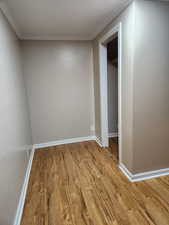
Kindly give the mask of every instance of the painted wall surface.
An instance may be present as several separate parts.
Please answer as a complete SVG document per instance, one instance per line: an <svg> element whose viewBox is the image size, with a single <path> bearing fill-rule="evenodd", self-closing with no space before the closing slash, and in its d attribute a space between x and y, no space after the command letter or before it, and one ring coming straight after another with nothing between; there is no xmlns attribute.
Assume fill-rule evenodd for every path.
<svg viewBox="0 0 169 225"><path fill-rule="evenodd" d="M0 220L0 224L10 225L13 224L16 211L22 186L24 180L25 170L28 162L27 151L30 147L31 143L31 139L28 115L27 111L26 96L23 78L22 73L22 64L20 52L20 46L18 41L15 35L7 21L0 10L0 116L1 114L0 127L1 132L0 139L0 145L1 143L0 152Z"/></svg>
<svg viewBox="0 0 169 225"><path fill-rule="evenodd" d="M169 153L168 149L169 143L169 106L168 102L169 96L169 46L168 42L169 38L169 3L160 1L151 1L135 0L126 10L98 36L94 43L94 67L95 103L96 107L95 116L96 129L96 135L101 136L100 113L100 93L98 53L98 41L100 36L120 22L122 22L122 108L122 162L132 173L136 173L160 169L169 167Z"/></svg>
<svg viewBox="0 0 169 225"><path fill-rule="evenodd" d="M118 133L118 69L117 67L113 65L111 61L108 61L108 65L107 67L108 73L107 71L108 81L108 122L109 134L112 133Z"/></svg>
<svg viewBox="0 0 169 225"><path fill-rule="evenodd" d="M95 113L95 134L100 140L101 134L101 120L100 122L101 117L100 102L100 87L99 70L99 61L98 63L99 52L98 43L96 39L93 43L93 55L94 71L94 91Z"/></svg>
<svg viewBox="0 0 169 225"><path fill-rule="evenodd" d="M99 38L115 26L121 22L122 24L122 146L123 150L122 155L122 163L129 169L133 168L132 167L132 132L133 126L132 122L133 116L132 118L133 109L132 111L133 102L132 104L133 96L133 67L134 45L134 29L133 31L135 18L134 9L134 3L132 3L108 26L106 28L94 41L94 77L95 99L95 116L96 136L101 137L101 131L100 108L100 82L99 59L99 52L98 48Z"/></svg>
<svg viewBox="0 0 169 225"><path fill-rule="evenodd" d="M24 64L24 75L28 92L28 96L30 109L33 143L36 144L69 138L73 138L89 136L95 134L92 130L94 126L94 105L93 82L93 72L92 43L88 41L84 42L78 41L22 41Z"/></svg>
<svg viewBox="0 0 169 225"><path fill-rule="evenodd" d="M133 138L134 142L133 161L133 173L142 172L152 170L156 170L164 168L169 168L169 2L151 1L135 1L136 14L135 35L135 44L136 48L134 62L134 123Z"/></svg>

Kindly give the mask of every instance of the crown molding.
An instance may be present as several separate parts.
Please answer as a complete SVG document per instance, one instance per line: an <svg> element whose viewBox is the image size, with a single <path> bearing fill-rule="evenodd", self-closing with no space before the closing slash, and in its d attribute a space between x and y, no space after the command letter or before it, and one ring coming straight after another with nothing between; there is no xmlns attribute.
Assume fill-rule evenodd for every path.
<svg viewBox="0 0 169 225"><path fill-rule="evenodd" d="M118 10L114 11L112 11L112 14L108 16L108 17L103 20L102 24L100 24L97 28L97 30L96 28L91 36L90 35L91 40L95 40L99 35L100 34L109 26L111 26L111 25L116 18L118 18L118 17L131 3L135 0L126 0L126 1Z"/></svg>
<svg viewBox="0 0 169 225"><path fill-rule="evenodd" d="M13 17L11 11L8 6L7 3L4 2L0 0L0 8L2 12L5 16L11 26L20 40L21 36L20 30Z"/></svg>
<svg viewBox="0 0 169 225"><path fill-rule="evenodd" d="M126 2L118 11L114 12L112 12L112 14L104 20L103 21L91 34L85 37L75 36L69 36L50 35L46 36L42 35L37 36L33 35L23 35L21 36L21 40L38 40L36 41L44 40L53 41L51 40L62 41L66 40L69 41L91 41L93 40L108 26L124 11L133 0L126 0Z"/></svg>
<svg viewBox="0 0 169 225"><path fill-rule="evenodd" d="M48 36L41 35L43 36L36 36L22 35L21 38L21 40L32 40L32 41L34 40L41 41L45 40L50 41L89 41L93 40L92 37L88 36L90 37L86 37L72 36L67 35L69 36L50 35Z"/></svg>
<svg viewBox="0 0 169 225"><path fill-rule="evenodd" d="M69 36L62 35L64 36L56 35L45 35L47 36L41 35L30 35L22 34L17 24L7 3L2 0L0 0L0 8L3 13L7 19L13 29L20 40L54 40L52 41L56 40L56 41L60 40L67 41L65 40L74 41L90 41L95 39L107 26L111 24L114 19L134 0L126 0L126 2L118 11L114 12L102 21L104 22L100 24L99 25L92 33L93 34L84 37L80 36Z"/></svg>

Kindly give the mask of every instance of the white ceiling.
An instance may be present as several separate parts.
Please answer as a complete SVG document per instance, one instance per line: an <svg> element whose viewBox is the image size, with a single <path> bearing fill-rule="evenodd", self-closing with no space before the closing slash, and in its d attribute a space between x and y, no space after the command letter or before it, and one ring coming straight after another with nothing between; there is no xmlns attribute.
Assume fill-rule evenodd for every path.
<svg viewBox="0 0 169 225"><path fill-rule="evenodd" d="M22 39L59 40L90 40L94 38L113 18L117 16L121 10L125 8L130 1L131 0L4 0L8 7L8 18L10 13L10 21L12 17L12 22L15 27L19 27L17 29Z"/></svg>

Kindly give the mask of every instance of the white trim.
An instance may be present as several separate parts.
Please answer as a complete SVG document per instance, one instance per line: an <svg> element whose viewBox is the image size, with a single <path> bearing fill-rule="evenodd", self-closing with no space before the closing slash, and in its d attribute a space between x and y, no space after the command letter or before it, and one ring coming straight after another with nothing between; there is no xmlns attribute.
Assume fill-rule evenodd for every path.
<svg viewBox="0 0 169 225"><path fill-rule="evenodd" d="M121 15L122 12L131 4L133 0L126 0L120 8L112 13L111 14L108 18L107 16L107 20L103 21L104 22L100 24L99 27L97 27L94 31L92 36L91 34L91 39L94 40L101 32L102 31L104 30L106 26L108 26L120 15Z"/></svg>
<svg viewBox="0 0 169 225"><path fill-rule="evenodd" d="M109 138L116 137L118 137L118 133L116 132L111 132L113 133L109 133Z"/></svg>
<svg viewBox="0 0 169 225"><path fill-rule="evenodd" d="M119 29L119 27L121 23L116 25L105 34L100 38L99 42L102 44L104 44L108 42L114 34L118 33Z"/></svg>
<svg viewBox="0 0 169 225"><path fill-rule="evenodd" d="M158 170L145 172L141 173L133 174L127 169L125 165L121 163L119 166L119 167L121 170L131 182L136 182L145 180L150 179L151 179L163 176L169 175L169 168L160 169Z"/></svg>
<svg viewBox="0 0 169 225"><path fill-rule="evenodd" d="M22 35L21 38L21 40L38 40L42 41L41 40L53 41L57 40L55 41L62 41L66 40L71 41L89 41L93 40L92 37L88 36L89 37L85 36L87 37L83 36L85 37L79 36L68 36L70 35L64 36L55 35L45 36L47 35L36 36Z"/></svg>
<svg viewBox="0 0 169 225"><path fill-rule="evenodd" d="M96 143L101 147L103 147L99 137L96 136L95 139Z"/></svg>
<svg viewBox="0 0 169 225"><path fill-rule="evenodd" d="M12 15L11 11L6 2L4 2L0 0L0 8L8 21L18 37L19 38L21 38L21 33L19 28Z"/></svg>
<svg viewBox="0 0 169 225"><path fill-rule="evenodd" d="M118 37L118 140L119 156L119 163L123 162L122 161L122 23L119 24Z"/></svg>
<svg viewBox="0 0 169 225"><path fill-rule="evenodd" d="M63 144L67 144L74 143L83 142L87 141L96 140L96 137L94 136L90 136L86 137L82 137L67 139L60 140L54 141L43 143L38 144L34 144L34 148L36 149L41 148L50 147Z"/></svg>
<svg viewBox="0 0 169 225"><path fill-rule="evenodd" d="M36 35L30 36L32 35L26 35L22 34L17 24L7 3L2 0L0 0L0 7L10 24L13 28L15 31L17 35L20 40L69 40L90 41L95 39L96 37L101 31L107 25L117 17L132 1L133 0L126 0L122 6L120 6L120 8L114 12L102 21L99 25L90 35L82 37L83 36L70 36L48 35L39 35L41 36ZM113 18L112 16L113 14Z"/></svg>
<svg viewBox="0 0 169 225"><path fill-rule="evenodd" d="M25 200L28 186L30 174L32 166L33 159L35 150L36 149L32 148L28 164L25 177L21 192L21 193L18 206L17 209L15 218L14 223L13 225L20 225L23 212Z"/></svg>
<svg viewBox="0 0 169 225"><path fill-rule="evenodd" d="M107 147L108 147L108 99L107 92L108 88L107 77L107 47L103 45L102 41L100 44L99 42L99 54L100 64L99 62L100 70L100 99L101 105L100 103L101 119L101 138L102 146Z"/></svg>
<svg viewBox="0 0 169 225"><path fill-rule="evenodd" d="M119 147L119 163L121 163L122 155L122 24L121 22L115 26L105 34L103 35L99 41L99 51L100 81L100 99L101 105L100 103L101 119L101 136L102 144L104 147L108 147L108 112L107 93L107 54L106 56L107 49L105 45L117 32L118 34L118 49L119 53L118 64L118 119L119 117L118 121Z"/></svg>
<svg viewBox="0 0 169 225"><path fill-rule="evenodd" d="M123 173L129 180L131 182L135 182L132 180L132 176L133 176L129 170L123 165L125 164L120 163L119 166L120 169Z"/></svg>

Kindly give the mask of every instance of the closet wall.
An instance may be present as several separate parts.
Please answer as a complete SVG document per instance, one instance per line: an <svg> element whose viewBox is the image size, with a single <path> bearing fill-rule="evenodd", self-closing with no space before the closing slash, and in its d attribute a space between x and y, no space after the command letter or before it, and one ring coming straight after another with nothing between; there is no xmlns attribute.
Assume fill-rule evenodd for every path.
<svg viewBox="0 0 169 225"><path fill-rule="evenodd" d="M108 122L109 134L113 133L117 133L118 131L118 70L117 66L115 66L109 59L108 61L107 69L108 71Z"/></svg>

